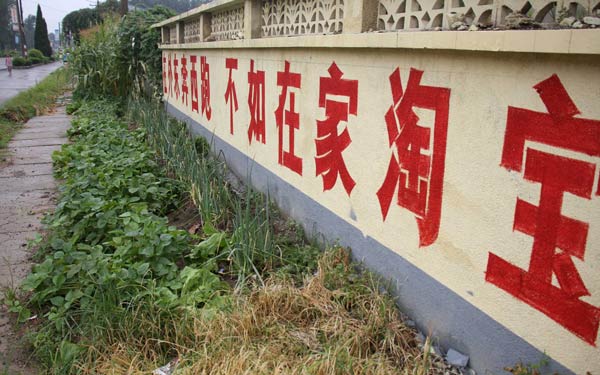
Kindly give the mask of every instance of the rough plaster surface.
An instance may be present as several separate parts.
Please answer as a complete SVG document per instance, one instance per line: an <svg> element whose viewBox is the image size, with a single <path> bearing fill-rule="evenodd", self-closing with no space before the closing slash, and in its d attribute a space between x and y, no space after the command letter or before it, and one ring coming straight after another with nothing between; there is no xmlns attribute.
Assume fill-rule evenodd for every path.
<svg viewBox="0 0 600 375"><path fill-rule="evenodd" d="M65 113L64 107L60 107L52 114L31 119L8 145L9 154L6 163L0 167L0 294L3 289L16 287L31 270L31 253L27 245L28 240L33 239L36 233L42 229L40 221L44 213L53 208L57 184L52 175L52 165L51 154L67 141L66 132L70 125L70 119ZM9 364L9 373L33 373L32 369L27 366L26 359L20 349L20 344L12 331L6 311L0 310L0 360L4 369L4 360Z"/></svg>
<svg viewBox="0 0 600 375"><path fill-rule="evenodd" d="M252 181L277 197L280 205L294 217L352 248L359 259L399 283L401 302L414 316L424 330L436 333L456 349L469 354L479 370L498 370L522 360L534 363L539 361L526 346L513 344L513 340L521 340L576 373L600 371L600 355L597 337L583 339L548 314L485 279L489 254L493 254L524 270L528 269L532 252L532 236L515 230L515 206L518 198L537 206L540 201L540 184L524 178L522 171L509 170L501 164L508 125L507 116L517 108L526 113L549 113L535 86L554 77L567 95L579 112L575 118L587 119L594 131L580 132L575 125L568 125L564 141L578 135L597 146L599 66L591 56L548 55L457 51L314 49L224 49L210 49L163 51L166 61L186 57L188 73L195 67L199 77L210 77L209 91L199 78L199 111L192 110L192 100L169 88L169 72L165 70L169 104L205 128L207 132L244 156L235 166L242 177L264 168L270 173ZM415 215L409 209L393 205L384 221L376 193L381 188L392 154L385 114L393 103L390 78L398 67L404 89L409 83L412 68L423 72L421 85L450 90L439 234L433 242L422 245ZM343 151L344 161L357 186L348 195L339 179L331 190L326 190L315 168L317 129L326 116L319 100L320 82L328 76L332 61L342 70L344 80L358 80L358 112L336 126L339 132L348 130L352 143ZM526 149L582 161L594 169L593 196L588 199L565 193L561 214L589 224L584 258L575 259L574 267L591 295L580 298L591 306L600 306L599 251L599 208L597 147L589 156L559 147L527 141ZM287 62L293 72L301 75L301 87L288 89L285 109L289 111L290 93L295 93L295 112L299 114L298 128L294 131L295 155L303 159L303 170L295 171L278 160L279 144L289 151L288 125L278 126L275 114L282 90L278 74L284 71ZM265 143L247 137L250 121L248 72L265 71ZM415 107L420 125L432 129L437 119L431 109ZM283 192L282 181L302 192L308 199L297 199ZM227 94L235 85L239 109L227 99ZM418 284L431 285L416 295L410 292ZM210 110L202 111L201 98L210 99ZM237 69L227 69L227 60L237 59ZM559 300L550 299L551 308L563 306ZM409 277L408 264L420 271ZM176 73L180 86L184 76L180 68ZM573 313L568 319L576 322L583 316ZM310 211L310 200L323 210ZM200 60L193 68L189 63L194 55ZM545 283L558 288L557 279ZM278 138L279 128L285 129L284 137ZM522 127L535 122L520 121ZM551 93L561 96L556 88Z"/></svg>

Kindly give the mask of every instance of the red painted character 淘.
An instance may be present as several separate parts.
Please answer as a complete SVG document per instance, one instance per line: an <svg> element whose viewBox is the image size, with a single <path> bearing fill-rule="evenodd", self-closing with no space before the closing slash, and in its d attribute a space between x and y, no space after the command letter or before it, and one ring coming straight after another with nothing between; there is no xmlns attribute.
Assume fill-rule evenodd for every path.
<svg viewBox="0 0 600 375"><path fill-rule="evenodd" d="M386 113L385 118L388 133L389 145L393 150L384 182L377 193L383 217L385 219L393 202L415 214L419 232L419 243L420 247L430 245L437 239L440 224L449 108L450 89L446 88L420 85L423 71L411 69L406 88L403 91L399 68L389 77L393 99L393 103ZM415 112L414 108L419 108L434 111L435 119L431 127L426 127L419 123L419 118Z"/></svg>

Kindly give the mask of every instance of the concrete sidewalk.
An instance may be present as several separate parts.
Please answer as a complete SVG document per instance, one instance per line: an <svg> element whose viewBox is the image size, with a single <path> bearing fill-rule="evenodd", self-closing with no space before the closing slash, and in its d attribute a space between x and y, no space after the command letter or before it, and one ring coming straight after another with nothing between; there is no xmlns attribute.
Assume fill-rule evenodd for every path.
<svg viewBox="0 0 600 375"><path fill-rule="evenodd" d="M9 75L7 70L0 70L0 105L20 92L24 91L29 88L34 86L54 71L63 66L62 62L56 62L27 69L20 69L18 70L13 68L11 77Z"/></svg>
<svg viewBox="0 0 600 375"><path fill-rule="evenodd" d="M61 145L67 142L66 131L70 126L70 118L65 112L65 107L58 107L54 113L30 119L8 145L9 156L7 165L0 167L0 296L4 287L12 288L18 286L31 269L31 254L27 246L28 239L33 239L36 233L42 229L40 221L44 213L55 206L55 201L57 182L53 177L51 155L53 151L60 149ZM10 364L13 372L31 373L24 364L25 359L19 349L18 340L13 334L6 313L0 309L0 363L7 359Z"/></svg>

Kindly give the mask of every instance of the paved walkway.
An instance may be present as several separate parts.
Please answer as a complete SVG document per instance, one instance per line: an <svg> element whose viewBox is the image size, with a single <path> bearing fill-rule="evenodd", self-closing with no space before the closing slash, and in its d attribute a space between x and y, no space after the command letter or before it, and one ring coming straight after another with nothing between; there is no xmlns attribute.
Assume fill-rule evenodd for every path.
<svg viewBox="0 0 600 375"><path fill-rule="evenodd" d="M8 70L0 70L0 105L20 92L32 87L51 73L63 65L62 62L54 62L54 63L43 65L28 69L12 69L12 76L9 76Z"/></svg>
<svg viewBox="0 0 600 375"><path fill-rule="evenodd" d="M0 169L0 296L5 287L16 287L28 273L31 267L31 254L27 246L28 239L34 238L36 232L42 228L40 221L44 212L53 207L57 184L52 175L51 154L67 141L66 132L70 125L70 119L65 112L65 107L58 107L55 112L49 115L31 118L8 145L10 154L8 164ZM13 373L30 373L23 365L24 359L18 348L18 340L13 336L8 319L4 311L0 310L0 373L2 373L4 360L11 364Z"/></svg>

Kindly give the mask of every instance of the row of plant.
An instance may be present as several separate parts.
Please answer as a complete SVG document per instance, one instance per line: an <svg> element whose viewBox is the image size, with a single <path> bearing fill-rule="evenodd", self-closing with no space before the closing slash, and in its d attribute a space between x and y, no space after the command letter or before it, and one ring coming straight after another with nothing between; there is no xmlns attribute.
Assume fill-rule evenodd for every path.
<svg viewBox="0 0 600 375"><path fill-rule="evenodd" d="M31 293L26 306L13 297L10 307L25 322L32 312L44 317L30 335L37 356L51 373L125 373L127 369L144 372L177 357L179 373L322 373L426 373L429 359L416 345L414 332L403 324L391 298L381 293L378 282L368 273L358 273L348 260L348 253L340 249L328 251L318 263L319 250L305 241L299 228L284 219L263 197L250 189L234 189L223 162L211 155L206 142L194 141L184 125L168 118L157 103L141 102L131 106L127 117L143 127L135 128L116 117L117 104L104 101L84 103L69 133L73 142L54 155L57 176L64 180L56 212L47 218L49 233L40 243L40 261L22 287ZM185 230L170 225L166 214L182 204L187 191L200 213L191 217ZM162 158L154 160L154 148ZM181 179L166 178L166 172Z"/></svg>
<svg viewBox="0 0 600 375"><path fill-rule="evenodd" d="M37 49L32 49L28 51L27 57L23 57L19 56L14 57L12 62L15 67L26 66L41 64L45 64L54 61L54 57L48 57L43 55L42 52Z"/></svg>
<svg viewBox="0 0 600 375"><path fill-rule="evenodd" d="M44 79L37 85L29 89L18 94L3 104L0 108L0 149L5 148L7 144L18 129L29 119L34 116L44 114L54 107L57 98L70 88L71 80L71 76L69 71L63 69L59 69Z"/></svg>
<svg viewBox="0 0 600 375"><path fill-rule="evenodd" d="M405 325L393 301L370 272L359 272L345 249L331 248L323 253L305 237L300 227L284 217L268 199L231 176L222 158L212 153L209 142L193 138L185 125L169 117L158 100L149 98L160 79L160 52L156 48L157 32L148 26L166 16L163 9L129 14L118 22L106 20L91 33L82 32L81 44L73 54L71 67L78 83L74 94L79 101L68 109L77 113L69 134L72 142L54 155L56 175L64 181L56 211L46 219L48 234L39 240L39 263L25 282L26 300L8 299L11 310L30 325L30 338L37 356L49 374L147 373L170 361L177 366L176 374L274 374L424 374L439 371L432 366L427 343L420 349L414 331ZM130 92L137 96L126 104L122 99Z"/></svg>

